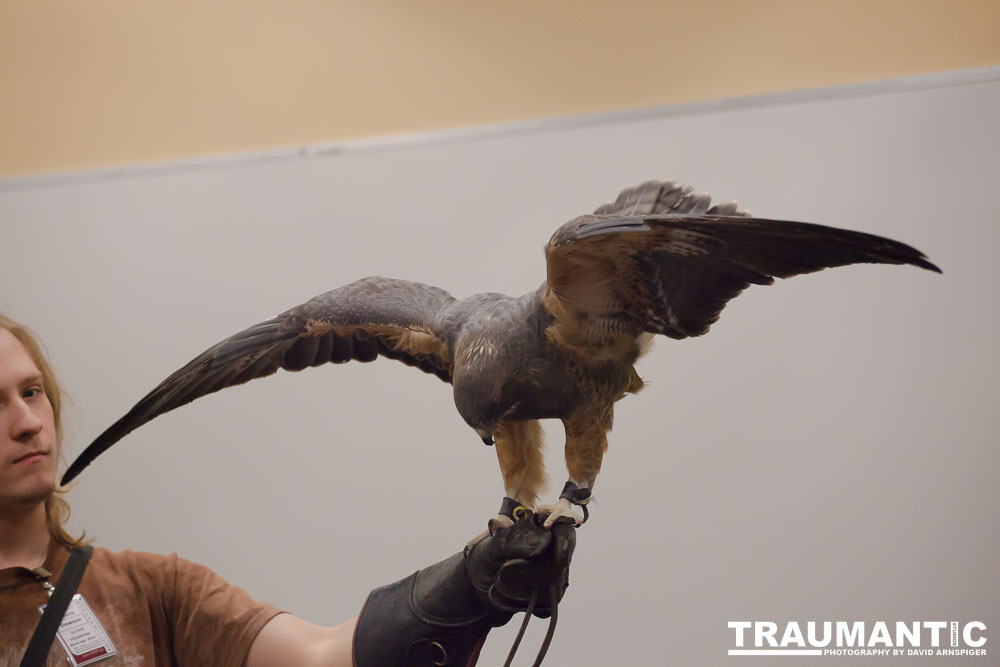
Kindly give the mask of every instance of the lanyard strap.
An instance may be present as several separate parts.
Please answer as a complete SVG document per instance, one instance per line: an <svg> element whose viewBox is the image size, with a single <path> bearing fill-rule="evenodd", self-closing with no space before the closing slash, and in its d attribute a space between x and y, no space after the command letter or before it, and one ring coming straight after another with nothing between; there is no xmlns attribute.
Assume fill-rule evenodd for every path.
<svg viewBox="0 0 1000 667"><path fill-rule="evenodd" d="M19 667L43 667L59 626L71 600L78 587L93 551L93 546L86 546L73 548L57 586L50 593L50 599L29 642L26 652Z"/></svg>

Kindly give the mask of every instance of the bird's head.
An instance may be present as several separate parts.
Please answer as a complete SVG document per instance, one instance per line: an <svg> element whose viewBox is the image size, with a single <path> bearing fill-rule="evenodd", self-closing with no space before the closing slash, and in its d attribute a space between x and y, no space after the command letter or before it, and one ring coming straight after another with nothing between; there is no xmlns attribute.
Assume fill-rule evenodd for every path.
<svg viewBox="0 0 1000 667"><path fill-rule="evenodd" d="M456 347L455 356L455 370L452 381L456 406L461 416L486 445L494 445L494 431L510 407L504 399L504 388L506 381L506 369L502 355L489 332L489 326L496 321L488 320L478 323L473 332L463 337Z"/></svg>
<svg viewBox="0 0 1000 667"><path fill-rule="evenodd" d="M509 402L503 400L501 389L494 378L478 376L464 378L456 376L454 382L454 397L456 406L460 414L469 426L473 428L485 445L494 445L493 434L495 429L512 407Z"/></svg>
<svg viewBox="0 0 1000 667"><path fill-rule="evenodd" d="M509 409L500 402L495 400L480 402L459 400L459 393L456 391L456 404L465 421L470 425L485 445L494 445L494 432Z"/></svg>

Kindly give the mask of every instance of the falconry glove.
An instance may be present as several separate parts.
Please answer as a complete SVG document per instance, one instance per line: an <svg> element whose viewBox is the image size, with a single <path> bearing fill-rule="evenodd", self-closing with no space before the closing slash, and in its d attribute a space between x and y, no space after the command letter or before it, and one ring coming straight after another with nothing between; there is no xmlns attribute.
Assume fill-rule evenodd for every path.
<svg viewBox="0 0 1000 667"><path fill-rule="evenodd" d="M575 529L571 522L559 522L550 530L543 529L537 515L526 515L511 527L485 537L464 551L415 573L395 583L372 590L358 619L354 637L354 660L356 667L392 665L423 666L474 666L489 631L508 622L516 612L528 612L508 660L512 658L530 614L550 619L550 629L536 663L540 663L552 635L558 605L568 585L568 570L575 544Z"/></svg>

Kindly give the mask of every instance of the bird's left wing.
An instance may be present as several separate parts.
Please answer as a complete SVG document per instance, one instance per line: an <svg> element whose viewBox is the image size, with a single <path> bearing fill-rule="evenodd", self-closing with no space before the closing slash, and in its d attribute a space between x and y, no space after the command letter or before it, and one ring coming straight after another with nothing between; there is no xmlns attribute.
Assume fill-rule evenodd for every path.
<svg viewBox="0 0 1000 667"><path fill-rule="evenodd" d="M547 267L546 308L557 317L552 333L558 342L594 354L609 345L620 346L622 337L630 339L645 331L678 339L704 334L718 318L726 303L752 284L772 284L773 280L854 263L912 264L930 270L939 271L922 253L907 245L875 235L806 223L754 218L733 203L711 207L708 195L692 195L690 188L670 182L650 182L625 190L616 202L602 206L593 215L581 216L557 229L546 247Z"/></svg>
<svg viewBox="0 0 1000 667"><path fill-rule="evenodd" d="M451 383L452 364L444 334L436 326L440 312L456 299L443 290L419 283L376 277L360 280L316 297L275 317L244 330L211 347L162 382L84 450L63 475L62 484L68 483L98 456L131 431L160 415L210 393L275 373L279 368L294 371L327 363L343 363L351 360L372 361L380 355L402 361Z"/></svg>

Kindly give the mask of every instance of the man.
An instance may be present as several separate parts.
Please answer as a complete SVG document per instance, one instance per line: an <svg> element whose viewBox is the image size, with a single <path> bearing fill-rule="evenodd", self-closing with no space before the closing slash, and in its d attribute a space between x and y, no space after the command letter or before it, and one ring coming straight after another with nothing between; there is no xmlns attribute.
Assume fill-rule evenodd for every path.
<svg viewBox="0 0 1000 667"><path fill-rule="evenodd" d="M78 589L96 618L90 631L99 645L105 632L109 642L95 650L112 656L101 664L286 666L291 665L474 665L489 628L508 622L513 612L533 606L537 615L546 616L567 587L568 566L575 543L574 528L561 523L550 533L528 518L462 552L370 594L359 617L333 627L319 627L264 603L259 603L203 566L170 556L96 549ZM71 549L84 541L68 534L63 526L69 507L54 483L61 446L61 394L54 374L30 330L0 315L0 667L19 664L47 597L43 583L57 583ZM67 665L63 647L52 647L46 665Z"/></svg>

